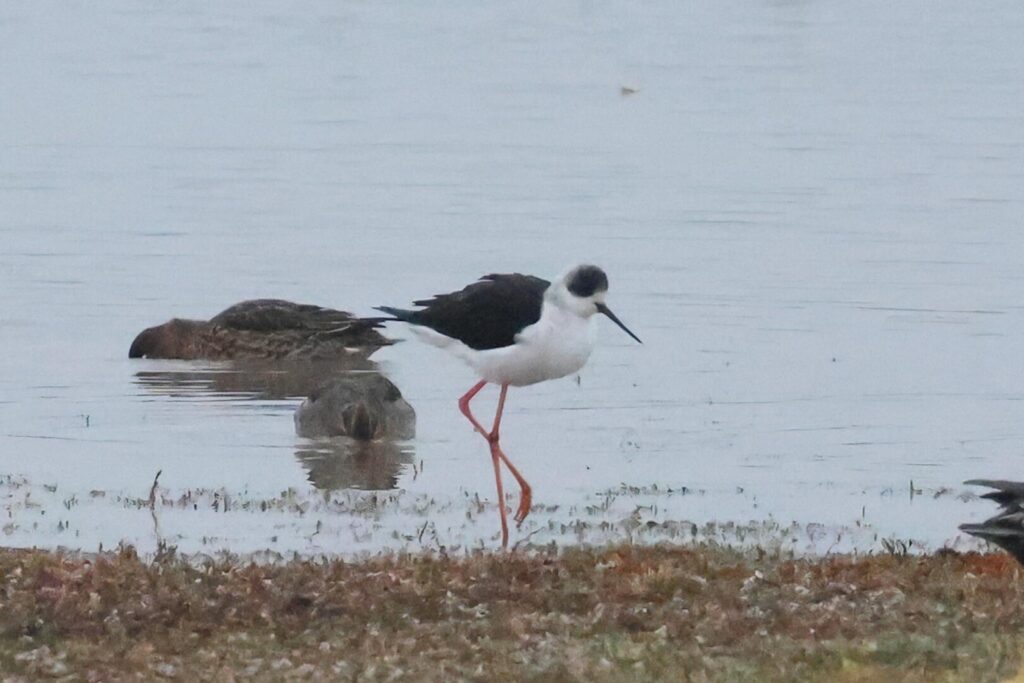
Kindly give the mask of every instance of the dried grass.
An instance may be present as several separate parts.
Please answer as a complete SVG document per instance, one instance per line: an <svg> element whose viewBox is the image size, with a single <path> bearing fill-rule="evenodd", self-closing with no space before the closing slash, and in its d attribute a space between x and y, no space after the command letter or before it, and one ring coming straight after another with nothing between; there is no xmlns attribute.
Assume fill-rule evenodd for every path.
<svg viewBox="0 0 1024 683"><path fill-rule="evenodd" d="M705 545L692 547L620 547L506 554L380 556L354 562L333 560L262 564L227 559L187 562L166 549L154 561L141 561L130 548L94 556L12 550L0 551L0 666L6 680L119 680L596 681L997 681L1017 673L1024 639L1024 588L1017 563L1003 555L849 556L803 559Z"/></svg>

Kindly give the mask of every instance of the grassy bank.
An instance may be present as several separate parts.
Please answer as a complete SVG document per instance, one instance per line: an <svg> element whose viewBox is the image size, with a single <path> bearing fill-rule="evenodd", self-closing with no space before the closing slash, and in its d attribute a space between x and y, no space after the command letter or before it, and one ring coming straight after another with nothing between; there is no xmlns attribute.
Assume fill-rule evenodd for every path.
<svg viewBox="0 0 1024 683"><path fill-rule="evenodd" d="M601 681L687 680L968 681L1004 680L1017 674L1024 645L1024 587L1017 564L1003 555L872 556L789 559L714 547L623 547L544 554L484 554L460 558L432 555L261 565L222 560L196 565L169 556L146 564L130 550L90 557L33 551L0 550L0 669L6 679L130 680Z"/></svg>

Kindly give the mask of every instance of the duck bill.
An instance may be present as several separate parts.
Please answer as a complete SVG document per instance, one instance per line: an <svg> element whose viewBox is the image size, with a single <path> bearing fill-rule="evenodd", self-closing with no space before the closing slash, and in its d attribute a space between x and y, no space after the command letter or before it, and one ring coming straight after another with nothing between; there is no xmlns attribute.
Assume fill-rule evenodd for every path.
<svg viewBox="0 0 1024 683"><path fill-rule="evenodd" d="M637 342L642 344L643 342L619 320L617 316L603 303L597 303L596 307L599 312L605 315Z"/></svg>

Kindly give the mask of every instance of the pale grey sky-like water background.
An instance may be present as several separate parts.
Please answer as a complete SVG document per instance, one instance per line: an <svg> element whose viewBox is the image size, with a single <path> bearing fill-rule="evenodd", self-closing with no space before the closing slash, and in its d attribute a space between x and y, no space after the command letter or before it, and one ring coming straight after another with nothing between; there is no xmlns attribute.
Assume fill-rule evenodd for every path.
<svg viewBox="0 0 1024 683"><path fill-rule="evenodd" d="M800 550L879 549L879 538L915 539L930 548L961 543L955 525L991 513L991 505L964 496L966 477L1024 478L1024 5L1014 1L613 3L103 2L4 2L0 10L0 498L5 512L0 544L92 549L124 540L152 550L158 535L186 550L347 552L429 546L496 546L497 513L475 503L494 499L489 453L455 407L475 378L459 362L412 339L374 356L418 411L418 439L392 453L394 469L370 482L322 460L291 426L297 396L268 397L233 385L223 364L128 360L127 349L137 331L175 316L206 318L242 298L277 297L364 312L461 287L486 272L520 271L551 277L575 261L598 262L610 274L612 308L646 343L640 347L608 323L582 377L511 391L503 434L504 447L534 486L538 508L512 541L672 540L691 523L713 537L707 522L796 533ZM138 505L162 469L158 523ZM493 410L493 389L475 403L482 416Z"/></svg>

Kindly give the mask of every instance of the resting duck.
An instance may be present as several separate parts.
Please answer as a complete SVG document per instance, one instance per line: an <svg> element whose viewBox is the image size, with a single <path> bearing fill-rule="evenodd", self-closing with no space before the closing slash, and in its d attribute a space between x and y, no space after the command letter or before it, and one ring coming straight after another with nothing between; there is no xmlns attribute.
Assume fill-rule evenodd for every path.
<svg viewBox="0 0 1024 683"><path fill-rule="evenodd" d="M256 299L235 304L207 321L173 319L161 325L144 329L134 340L129 351L129 358L209 360L256 359L322 360L355 356L367 357L380 347L394 343L376 330L378 323L357 319L348 312L276 299Z"/></svg>
<svg viewBox="0 0 1024 683"><path fill-rule="evenodd" d="M980 497L995 501L1002 507L997 514L980 524L960 524L960 530L983 539L999 546L1011 554L1024 565L1024 482L1018 482L999 480L974 479L963 482L968 485L977 485L997 489Z"/></svg>
<svg viewBox="0 0 1024 683"><path fill-rule="evenodd" d="M357 440L367 441L386 438L401 440L414 438L415 432L415 413L411 405L405 401L399 389L385 377L377 373L360 373L334 379L321 386L299 405L294 414L294 420L297 434L304 437L347 436Z"/></svg>

